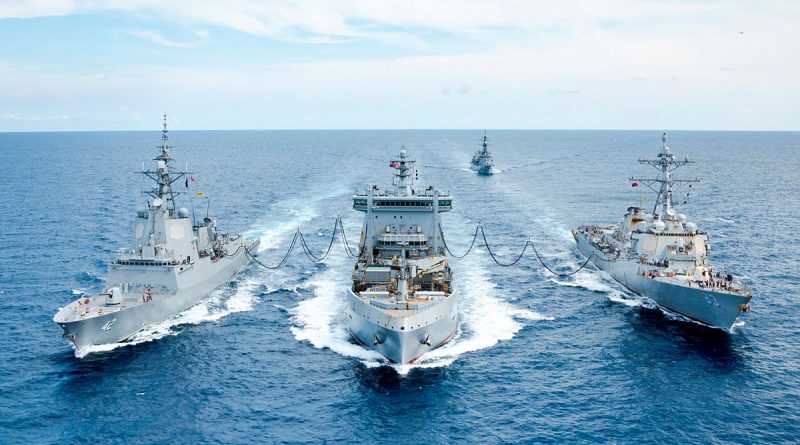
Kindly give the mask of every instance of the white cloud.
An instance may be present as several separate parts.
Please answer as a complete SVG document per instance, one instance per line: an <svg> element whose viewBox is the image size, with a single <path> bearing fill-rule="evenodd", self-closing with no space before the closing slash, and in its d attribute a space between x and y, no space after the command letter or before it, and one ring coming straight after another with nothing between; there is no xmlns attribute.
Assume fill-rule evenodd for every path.
<svg viewBox="0 0 800 445"><path fill-rule="evenodd" d="M108 120L119 108L91 109L99 104L129 104L131 112L145 117L160 112L165 102L195 112L194 128L215 126L209 115L223 113L229 128L409 127L628 128L796 128L800 104L800 3L775 1L757 2L678 1L666 2L617 0L599 3L570 0L557 9L549 3L507 0L492 3L454 0L393 2L357 0L300 2L232 0L225 2L130 0L100 1L76 0L47 4L17 1L0 5L0 17L95 12L105 10L138 11L137 18L154 15L180 25L173 28L204 41L217 26L286 42L327 43L365 41L380 50L387 44L405 46L407 56L337 59L316 60L310 51L305 63L283 63L278 59L257 65L244 60L224 66L201 62L186 66L103 67L104 76L65 70L0 66L0 98L7 103L68 103L71 116L97 115ZM173 33L158 32L149 21L137 37L162 45L183 49L199 43L172 40Z"/></svg>
<svg viewBox="0 0 800 445"><path fill-rule="evenodd" d="M165 46L179 48L194 48L202 45L203 41L184 42L172 40L165 37L153 30L137 30L132 32L133 35L144 40L160 45Z"/></svg>

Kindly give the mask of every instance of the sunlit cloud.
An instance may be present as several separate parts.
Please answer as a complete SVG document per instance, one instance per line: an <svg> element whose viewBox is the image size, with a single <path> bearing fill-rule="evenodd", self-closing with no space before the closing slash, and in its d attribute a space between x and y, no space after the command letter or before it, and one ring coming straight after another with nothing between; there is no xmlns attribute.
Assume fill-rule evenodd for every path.
<svg viewBox="0 0 800 445"><path fill-rule="evenodd" d="M0 97L3 111L20 117L33 108L40 117L53 114L46 107L68 111L70 125L96 126L164 111L164 103L187 113L182 120L196 128L440 128L473 126L513 128L722 128L745 129L796 128L800 105L800 3L784 1L748 2L611 0L607 2L568 1L555 8L548 2L505 0L491 3L463 0L389 2L377 0L307 1L265 1L233 0L221 2L133 0L11 1L0 2L0 19L23 19L33 35L43 26L80 17L81 23L97 22L99 30L107 16L128 20L104 44L127 49L126 58L98 58L82 64L37 57L35 41L20 40L21 50L0 55ZM13 127L14 119L4 118L0 129ZM59 19L36 20L49 15Z"/></svg>

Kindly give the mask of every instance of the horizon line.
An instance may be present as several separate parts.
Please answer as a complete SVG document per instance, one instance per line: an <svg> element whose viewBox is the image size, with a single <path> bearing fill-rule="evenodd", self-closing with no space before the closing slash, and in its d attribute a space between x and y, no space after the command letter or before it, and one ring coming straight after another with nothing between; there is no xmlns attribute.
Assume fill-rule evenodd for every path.
<svg viewBox="0 0 800 445"><path fill-rule="evenodd" d="M679 132L737 132L741 133L754 132L785 132L789 133L800 132L800 129L742 129L657 129L607 128L479 128L475 128L252 128L226 129L222 128L216 129L196 129L191 128L183 129L170 129L171 132L192 131L206 131L210 132L221 131L238 131L255 132L262 131L266 132L277 131L638 131L645 132L656 131ZM162 131L156 127L152 129L108 130L26 130L22 131L10 130L0 130L0 134L25 133L75 133L128 132L139 132Z"/></svg>

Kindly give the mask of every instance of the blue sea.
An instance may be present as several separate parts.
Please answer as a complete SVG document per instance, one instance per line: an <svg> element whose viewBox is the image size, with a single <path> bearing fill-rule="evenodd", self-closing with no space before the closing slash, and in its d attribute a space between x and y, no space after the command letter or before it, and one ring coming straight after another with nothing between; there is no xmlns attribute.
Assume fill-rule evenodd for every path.
<svg viewBox="0 0 800 445"><path fill-rule="evenodd" d="M710 233L712 263L744 280L754 291L751 307L729 334L665 314L591 266L568 278L554 277L530 253L514 267L496 266L482 245L464 259L451 259L462 325L455 339L414 366L390 366L375 353L350 342L343 323L343 296L353 265L338 242L325 264L313 264L298 250L281 270L269 271L252 264L193 308L122 343L78 359L51 317L72 299L101 290L107 263L130 242L135 209L142 205L147 180L134 173L156 155L161 133L147 132L0 133L0 443L105 443L460 443L771 444L800 442L800 213L797 201L800 132L670 132L668 143L676 154L698 161L675 174L703 181L681 192L679 211ZM259 260L272 265L282 258L296 229L302 230L317 254L326 248L338 214L351 241L358 239L362 214L352 210L351 194L372 184L390 185L389 159L404 145L419 164L419 185L435 184L453 194L454 210L443 216L443 227L453 253L465 250L479 221L502 261L512 261L529 237L550 266L566 273L584 263L568 231L581 223L618 222L627 206L644 203L644 187L632 188L627 178L656 172L635 160L657 154L661 131L489 131L498 174L481 178L467 168L483 131L454 131L171 131L170 138L177 164L193 172L192 194L203 190L205 198L184 199L183 205L212 215L225 230L262 238Z"/></svg>

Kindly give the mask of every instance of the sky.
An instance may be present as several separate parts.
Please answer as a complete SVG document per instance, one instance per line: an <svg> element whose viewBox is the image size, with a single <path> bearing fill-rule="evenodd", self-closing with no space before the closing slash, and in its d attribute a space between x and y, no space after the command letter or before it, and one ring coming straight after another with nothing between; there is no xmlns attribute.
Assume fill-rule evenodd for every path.
<svg viewBox="0 0 800 445"><path fill-rule="evenodd" d="M173 129L572 129L800 130L800 1L632 0L583 1L465 0L192 1L184 0L0 0L0 131L150 130L159 127L161 113L168 113Z"/></svg>

